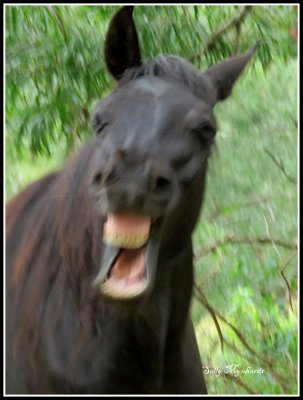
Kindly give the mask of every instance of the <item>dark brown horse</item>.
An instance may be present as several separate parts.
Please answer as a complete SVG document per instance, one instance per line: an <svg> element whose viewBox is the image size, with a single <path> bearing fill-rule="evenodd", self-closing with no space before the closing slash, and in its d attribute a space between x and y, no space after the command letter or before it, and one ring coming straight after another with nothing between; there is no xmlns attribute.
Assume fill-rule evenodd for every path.
<svg viewBox="0 0 303 400"><path fill-rule="evenodd" d="M6 328L6 393L69 393L73 394L126 393L134 394L181 393L207 393L201 363L189 310L193 284L193 257L191 236L199 215L204 190L207 162L217 129L213 109L215 103L228 97L234 84L255 51L226 60L201 73L183 59L173 56L161 56L142 64L137 35L132 16L132 7L123 7L111 21L105 44L105 57L108 70L118 82L116 90L99 103L93 116L93 127L97 135L61 169L30 185L8 203L6 214L7 251Z"/></svg>

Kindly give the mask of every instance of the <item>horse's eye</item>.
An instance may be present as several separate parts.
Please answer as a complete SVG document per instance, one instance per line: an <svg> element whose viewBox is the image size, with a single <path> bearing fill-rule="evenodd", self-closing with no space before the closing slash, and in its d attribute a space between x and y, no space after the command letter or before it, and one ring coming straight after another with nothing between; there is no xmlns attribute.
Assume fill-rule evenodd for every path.
<svg viewBox="0 0 303 400"><path fill-rule="evenodd" d="M212 139L215 135L216 131L215 128L211 125L207 123L203 123L194 128L192 128L192 132L197 135L204 141L208 141Z"/></svg>
<svg viewBox="0 0 303 400"><path fill-rule="evenodd" d="M93 120L92 123L93 128L97 134L98 136L102 131L108 124L109 123L105 121L100 118L100 116L96 115Z"/></svg>

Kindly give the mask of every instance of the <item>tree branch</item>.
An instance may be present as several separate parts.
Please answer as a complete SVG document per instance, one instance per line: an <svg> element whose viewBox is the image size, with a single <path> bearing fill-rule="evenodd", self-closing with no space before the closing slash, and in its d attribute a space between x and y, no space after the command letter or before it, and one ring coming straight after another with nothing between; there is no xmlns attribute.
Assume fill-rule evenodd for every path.
<svg viewBox="0 0 303 400"><path fill-rule="evenodd" d="M68 37L67 35L66 30L67 29L65 29L63 21L60 15L56 9L52 6L46 8L51 15L53 17L57 24L59 29L62 34L63 37L66 42Z"/></svg>
<svg viewBox="0 0 303 400"><path fill-rule="evenodd" d="M203 247L198 250L194 255L196 260L204 256L209 253L214 252L217 248L232 244L251 244L255 243L262 244L273 244L290 249L297 249L297 243L286 242L278 239L273 239L269 237L237 237L233 235L230 235L208 246Z"/></svg>
<svg viewBox="0 0 303 400"><path fill-rule="evenodd" d="M277 199L276 198L276 197L277 196L273 197L255 198L249 199L245 202L241 203L231 203L221 207L222 208L216 207L215 211L211 213L211 214L204 217L207 221L212 222L217 219L220 215L226 211L228 211L231 209L239 209L252 206L258 204L265 203L269 201L273 198Z"/></svg>
<svg viewBox="0 0 303 400"><path fill-rule="evenodd" d="M257 198L253 197L249 198L245 201L236 203L231 203L224 205L220 207L216 206L216 209L208 215L205 215L201 218L205 221L212 222L226 213L233 212L233 211L268 202L272 200L277 200L277 198L283 198L291 200L295 197L294 196L284 193L279 195ZM213 199L214 204L215 203L215 199Z"/></svg>
<svg viewBox="0 0 303 400"><path fill-rule="evenodd" d="M214 322L220 339L222 352L223 350L224 344L224 340L223 336L219 323L217 319L215 310L213 308L208 302L205 296L201 290L199 288L195 282L194 285L194 286L196 290L197 291L196 296L203 304L207 310L208 310L212 317Z"/></svg>
<svg viewBox="0 0 303 400"><path fill-rule="evenodd" d="M288 292L289 302L290 306L292 310L293 311L294 311L293 308L291 293L291 288L289 283L284 273L284 270L291 261L295 255L297 253L293 253L287 260L284 264L280 271L281 274L286 284Z"/></svg>
<svg viewBox="0 0 303 400"><path fill-rule="evenodd" d="M245 383L238 377L231 374L225 373L224 376L234 381L240 386L244 388L249 394L258 394L254 390Z"/></svg>
<svg viewBox="0 0 303 400"><path fill-rule="evenodd" d="M206 299L206 298L201 289L196 285L195 286L196 291L195 293L197 298L201 301L203 305L207 304L208 306L212 308L212 312L221 320L232 329L244 347L254 356L266 365L270 371L272 375L280 385L284 392L287 392L285 384L284 386L284 381L282 377L274 370L271 360L267 358L264 358L257 353L247 342L242 333L232 324L224 317L211 306ZM225 341L221 331L222 338L225 343Z"/></svg>
<svg viewBox="0 0 303 400"><path fill-rule="evenodd" d="M226 345L228 347L242 358L246 359L249 362L254 365L256 365L256 361L253 359L244 354L243 354L238 350L236 346L224 339L224 342ZM275 373L275 371L271 371L273 370L269 368L276 380L282 391L286 391L285 388L284 383L280 381L280 376Z"/></svg>
<svg viewBox="0 0 303 400"><path fill-rule="evenodd" d="M253 6L251 6L245 5L238 14L229 21L220 29L211 36L207 42L204 48L196 54L191 57L190 57L189 61L192 62L197 58L201 57L210 50L212 50L215 46L215 42L219 39L228 31L232 28L240 29L239 28L240 26L246 16L253 10Z"/></svg>
<svg viewBox="0 0 303 400"><path fill-rule="evenodd" d="M235 39L234 50L234 54L235 56L238 52L240 43L241 29L241 23L237 23L235 26Z"/></svg>
<svg viewBox="0 0 303 400"><path fill-rule="evenodd" d="M295 179L288 174L285 169L285 167L281 159L272 154L266 147L265 150L265 151L269 156L275 164L282 172L284 175L291 183L296 184L296 179Z"/></svg>
<svg viewBox="0 0 303 400"><path fill-rule="evenodd" d="M205 296L200 288L196 285L195 284L196 293L198 294L197 298L201 301L203 305L207 304L208 306L212 308L213 313L233 330L242 343L250 353L254 355L256 357L263 362L267 364L268 360L265 359L252 349L252 348L247 342L244 337L242 333L228 321L219 313L211 306L209 304L207 301ZM223 339L222 331L221 335Z"/></svg>

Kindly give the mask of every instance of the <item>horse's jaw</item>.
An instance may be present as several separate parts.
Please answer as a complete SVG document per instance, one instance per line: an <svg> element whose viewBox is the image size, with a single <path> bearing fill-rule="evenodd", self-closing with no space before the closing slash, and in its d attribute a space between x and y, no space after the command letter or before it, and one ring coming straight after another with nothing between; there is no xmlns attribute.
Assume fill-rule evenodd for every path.
<svg viewBox="0 0 303 400"><path fill-rule="evenodd" d="M152 290L155 278L161 237L162 225L159 221L151 224L151 219L147 217L132 217L128 219L137 218L140 226L134 229L130 226L126 227L126 218L114 218L121 223L120 227L113 224L109 216L109 221L104 225L103 240L103 247L100 265L99 272L94 282L96 289L105 297L118 300L137 299L144 296Z"/></svg>

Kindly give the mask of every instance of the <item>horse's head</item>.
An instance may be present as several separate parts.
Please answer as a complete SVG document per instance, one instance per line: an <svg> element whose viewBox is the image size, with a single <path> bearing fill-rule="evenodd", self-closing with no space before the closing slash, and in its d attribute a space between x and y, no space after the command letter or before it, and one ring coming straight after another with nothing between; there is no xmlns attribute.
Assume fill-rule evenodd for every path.
<svg viewBox="0 0 303 400"><path fill-rule="evenodd" d="M95 167L91 182L96 199L98 211L105 219L103 239L105 245L99 274L96 281L103 293L116 298L135 298L151 289L155 276L159 252L177 253L189 242L201 205L207 160L216 131L216 123L213 111L215 103L228 97L235 82L254 53L254 48L243 55L229 59L214 66L203 74L183 59L173 56L161 56L142 64L136 30L132 17L132 7L123 7L114 17L110 25L105 44L105 59L109 71L118 82L117 89L97 105L93 118L93 126L100 140L95 150Z"/></svg>

